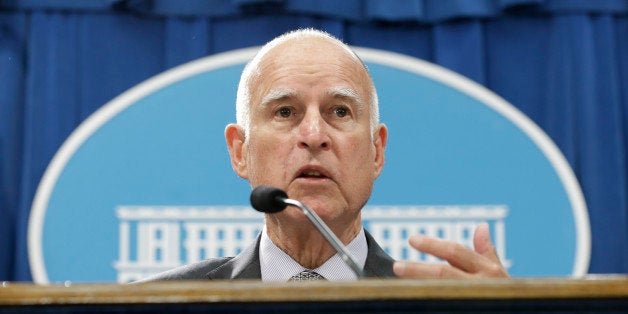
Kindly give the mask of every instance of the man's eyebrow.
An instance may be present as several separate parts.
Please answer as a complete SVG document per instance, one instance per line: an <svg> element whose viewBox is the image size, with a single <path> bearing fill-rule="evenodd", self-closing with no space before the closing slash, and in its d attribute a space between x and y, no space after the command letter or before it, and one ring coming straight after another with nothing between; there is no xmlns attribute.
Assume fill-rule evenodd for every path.
<svg viewBox="0 0 628 314"><path fill-rule="evenodd" d="M298 93L295 90L291 89L275 89L277 90L272 90L268 93L265 95L260 104L260 108L264 108L270 104L270 103L284 99L292 98L296 97Z"/></svg>
<svg viewBox="0 0 628 314"><path fill-rule="evenodd" d="M362 100L354 90L350 88L346 87L336 87L327 90L326 93L329 96L335 98L340 98L347 99L356 104L359 112L361 112L364 108L364 104Z"/></svg>

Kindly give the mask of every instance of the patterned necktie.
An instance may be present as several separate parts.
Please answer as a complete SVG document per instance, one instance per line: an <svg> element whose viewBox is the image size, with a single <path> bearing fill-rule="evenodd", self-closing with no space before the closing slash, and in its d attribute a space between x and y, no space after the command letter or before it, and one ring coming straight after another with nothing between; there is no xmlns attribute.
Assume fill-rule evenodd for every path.
<svg viewBox="0 0 628 314"><path fill-rule="evenodd" d="M323 276L311 270L305 270L295 275L290 278L289 281L311 281L322 280L326 280Z"/></svg>

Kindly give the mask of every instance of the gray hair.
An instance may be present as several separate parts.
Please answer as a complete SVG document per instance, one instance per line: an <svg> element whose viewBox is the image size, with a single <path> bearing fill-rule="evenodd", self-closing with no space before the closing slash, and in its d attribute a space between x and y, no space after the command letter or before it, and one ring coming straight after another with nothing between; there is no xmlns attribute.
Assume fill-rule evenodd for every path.
<svg viewBox="0 0 628 314"><path fill-rule="evenodd" d="M367 67L364 63L350 47L338 39L326 32L309 28L307 29L301 29L289 32L277 37L264 45L254 57L251 61L248 62L243 71L239 82L236 101L236 123L244 129L246 141L248 140L250 129L250 103L251 99L250 88L250 84L253 78L258 77L260 73L259 64L267 53L274 48L290 40L309 37L326 39L336 44L341 47L358 60L364 67L369 78L370 99L370 119L371 137L379 122L379 115L378 96L374 84Z"/></svg>

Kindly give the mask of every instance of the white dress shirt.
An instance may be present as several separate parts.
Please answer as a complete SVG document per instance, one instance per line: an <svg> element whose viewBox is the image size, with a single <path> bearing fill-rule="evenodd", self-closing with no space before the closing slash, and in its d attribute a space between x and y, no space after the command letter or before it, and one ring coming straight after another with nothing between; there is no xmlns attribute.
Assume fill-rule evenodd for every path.
<svg viewBox="0 0 628 314"><path fill-rule="evenodd" d="M262 281L273 281L286 282L293 276L307 269L299 264L286 253L273 243L267 233L266 226L263 227L259 251ZM313 270L327 279L331 281L339 281L356 280L357 276L353 271L342 259L338 254L335 254L323 264L319 267ZM346 247L347 251L356 261L360 268L364 268L368 251L365 233L363 227L358 234Z"/></svg>

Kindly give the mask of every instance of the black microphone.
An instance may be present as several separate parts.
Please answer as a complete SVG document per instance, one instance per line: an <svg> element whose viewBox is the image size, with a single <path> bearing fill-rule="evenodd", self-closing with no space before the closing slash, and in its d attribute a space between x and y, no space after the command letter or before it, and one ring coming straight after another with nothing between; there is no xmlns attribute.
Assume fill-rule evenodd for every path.
<svg viewBox="0 0 628 314"><path fill-rule="evenodd" d="M268 213L276 213L284 210L288 205L282 201L288 198L287 194L282 190L274 187L261 185L263 186L259 186L253 190L250 196L250 201L253 207L257 210L261 212Z"/></svg>
<svg viewBox="0 0 628 314"><path fill-rule="evenodd" d="M250 200L253 207L260 212L269 213L276 213L285 209L287 205L291 205L300 208L305 215L341 257L344 262L351 268L358 278L364 277L364 273L355 260L348 252L342 243L317 214L311 209L300 202L295 200L289 199L286 192L277 188L269 186L258 186L251 192Z"/></svg>

